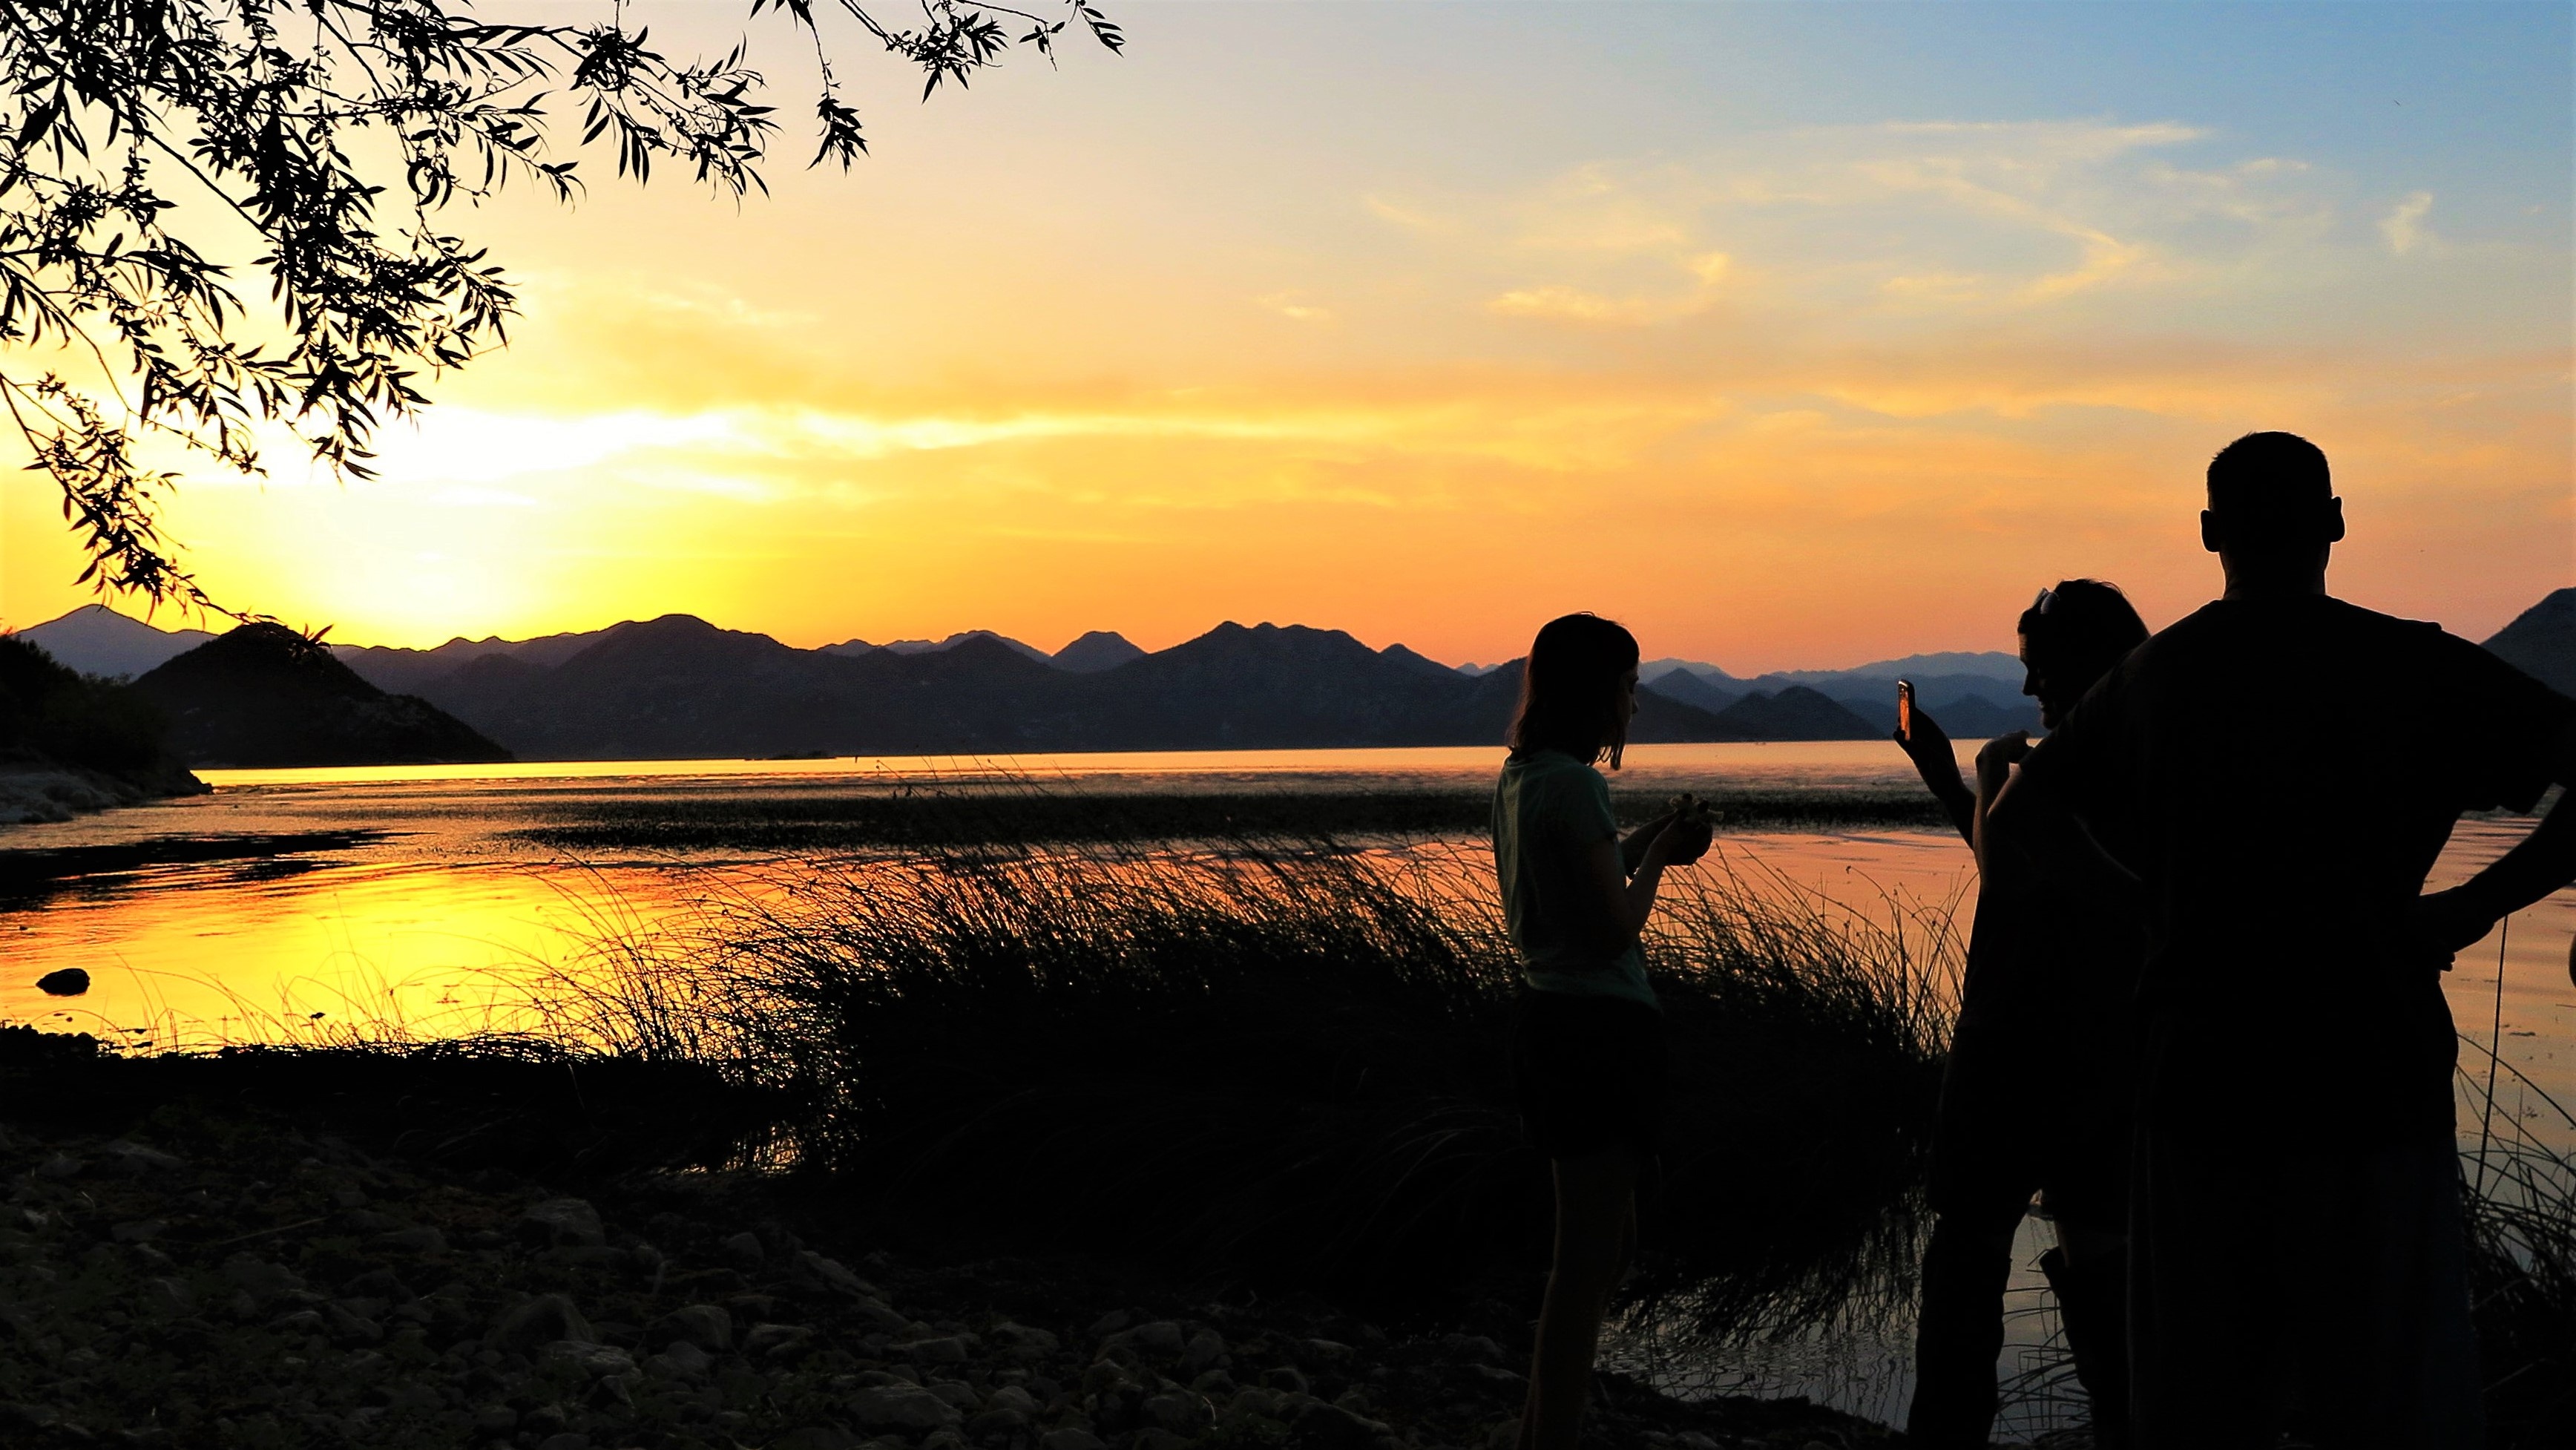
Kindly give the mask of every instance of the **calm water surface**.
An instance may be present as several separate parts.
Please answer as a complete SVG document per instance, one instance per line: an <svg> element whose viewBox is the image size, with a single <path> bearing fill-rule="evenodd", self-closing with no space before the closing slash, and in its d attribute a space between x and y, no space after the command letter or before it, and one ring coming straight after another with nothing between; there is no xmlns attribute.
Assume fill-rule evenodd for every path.
<svg viewBox="0 0 2576 1450"><path fill-rule="evenodd" d="M1483 789L1500 760L1489 748L788 761L629 762L206 772L215 793L60 823L0 828L0 851L338 830L379 833L355 847L97 873L0 910L0 1019L108 1033L159 1047L272 1036L288 1024L391 1020L433 1034L509 1025L534 976L580 967L580 946L605 928L649 924L713 892L744 888L773 857L752 853L593 850L578 859L513 836L515 829L588 811L1035 783L1056 792ZM1728 835L1722 857L1872 911L1891 893L1919 903L1972 905L1975 880L1964 846L1943 833L1896 829ZM1876 742L1637 746L1615 780L1623 791L1904 787L1914 776L1894 747ZM2576 1107L2576 992L2567 967L2576 893L2563 893L2515 917L2503 944L2502 1055L2560 1102ZM2460 1023L2483 1034L2497 1016L2498 939L2490 937L2445 979ZM2467 821L2437 870L2437 884L2461 878L2520 838L2523 823ZM94 989L80 999L47 998L32 986L37 976L72 965L89 971Z"/></svg>

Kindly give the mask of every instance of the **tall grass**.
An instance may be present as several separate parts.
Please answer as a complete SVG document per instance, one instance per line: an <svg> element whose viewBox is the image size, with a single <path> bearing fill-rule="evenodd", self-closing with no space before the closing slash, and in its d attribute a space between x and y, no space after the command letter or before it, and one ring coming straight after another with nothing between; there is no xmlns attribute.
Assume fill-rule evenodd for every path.
<svg viewBox="0 0 2576 1450"><path fill-rule="evenodd" d="M2500 1043L2463 1036L2462 1090L2480 1126L2476 1146L2463 1152L2475 1314L2487 1384L2486 1397L2493 1450L2561 1450L2576 1445L2576 1155L2550 1145L2533 1126L2540 1123L2562 1141L2576 1131L2576 1116L2497 1056Z"/></svg>
<svg viewBox="0 0 2576 1450"><path fill-rule="evenodd" d="M1519 1141L1503 1045L1517 978L1483 854L1437 847L1361 852L1321 845L1205 853L1085 850L937 854L887 862L782 869L667 937L632 940L610 995L629 1024L715 1023L671 1050L720 1058L802 1105L786 1132L796 1156L889 1231L966 1246L1135 1253L1216 1276L1404 1296L1542 1262L1549 1214L1544 1168ZM1893 1260L1928 1129L1956 944L1923 913L1868 930L1813 900L1722 871L1667 878L1667 905L1646 947L1674 1044L1674 1090L1662 1188L1646 1208L1656 1257L1639 1288L1713 1328L1829 1312L1857 1267Z"/></svg>

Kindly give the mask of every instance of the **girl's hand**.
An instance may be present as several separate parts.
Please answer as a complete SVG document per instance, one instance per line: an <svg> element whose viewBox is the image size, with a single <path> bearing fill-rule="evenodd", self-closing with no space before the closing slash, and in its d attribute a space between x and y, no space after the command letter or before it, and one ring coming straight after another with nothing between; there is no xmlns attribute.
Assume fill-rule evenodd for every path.
<svg viewBox="0 0 2576 1450"><path fill-rule="evenodd" d="M1666 828L1656 844L1662 849L1667 866L1691 866L1702 858L1713 845L1713 826L1705 822L1677 820Z"/></svg>
<svg viewBox="0 0 2576 1450"><path fill-rule="evenodd" d="M2028 730L2017 730L1991 740L1979 751L1975 762L1981 796L1990 800L2009 777L2010 769L2028 756L2033 747Z"/></svg>
<svg viewBox="0 0 2576 1450"><path fill-rule="evenodd" d="M1956 782L1957 771L1954 747L1946 733L1918 701L1911 710L1912 736L1899 732L1891 736L1913 761L1929 786L1938 791L1947 783Z"/></svg>

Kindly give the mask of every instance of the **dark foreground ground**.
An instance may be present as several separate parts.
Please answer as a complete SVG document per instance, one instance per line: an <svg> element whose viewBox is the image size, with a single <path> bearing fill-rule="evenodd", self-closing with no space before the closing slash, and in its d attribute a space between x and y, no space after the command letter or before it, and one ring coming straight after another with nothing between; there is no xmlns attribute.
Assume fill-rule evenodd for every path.
<svg viewBox="0 0 2576 1450"><path fill-rule="evenodd" d="M1323 1303L1159 1282L1149 1270L1078 1261L944 1262L867 1243L786 1174L615 1170L565 1154L561 1181L483 1162L454 1139L386 1142L318 1130L308 1115L205 1093L153 1104L46 1101L40 1076L9 1074L0 1127L0 1443L15 1445L681 1447L1069 1450L1272 1446L1364 1449L1509 1444L1534 1306L1480 1298L1405 1325L1370 1324ZM1851 1448L1891 1442L1890 1432L1799 1402L1682 1403L1605 1376L1588 1439L1602 1446Z"/></svg>

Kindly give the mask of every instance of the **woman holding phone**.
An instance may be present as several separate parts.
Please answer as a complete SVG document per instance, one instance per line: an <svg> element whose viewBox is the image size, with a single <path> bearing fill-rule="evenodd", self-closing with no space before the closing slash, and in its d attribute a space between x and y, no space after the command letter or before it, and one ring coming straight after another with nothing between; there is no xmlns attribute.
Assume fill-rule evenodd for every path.
<svg viewBox="0 0 2576 1450"><path fill-rule="evenodd" d="M2137 881L2067 812L2027 820L2024 839L1996 841L1985 815L2031 741L2025 730L1993 739L1976 755L1974 788L1962 779L1950 739L1905 685L1897 739L1978 856L1981 880L1958 1022L1946 1070L1935 1136L1931 1204L1937 1218L1925 1259L1909 1442L1919 1447L1986 1447L1997 1407L1996 1364L2003 1340L2002 1303L2014 1237L2037 1192L2055 1226L2059 1246L2042 1257L2103 1447L2127 1445L2125 1248L2129 1137L2128 1004L2145 957L2145 912ZM2054 729L2097 680L2149 634L2142 620L2114 585L2078 578L2042 591L2017 622L2026 693L2038 701L2043 726Z"/></svg>
<svg viewBox="0 0 2576 1450"><path fill-rule="evenodd" d="M1637 1178L1654 1149L1665 1093L1666 1053L1662 1012L1645 972L1639 941L1665 868L1695 863L1711 844L1708 826L1667 814L1620 838L1599 759L1618 769L1636 702L1639 644L1624 627L1589 613L1554 619L1540 630L1525 662L1521 696L1493 806L1493 839L1506 921L1525 986L1515 1010L1510 1061L1525 1133L1552 1165L1556 1207L1554 1245L1518 1442L1521 1450L1571 1450L1576 1444L1603 1313L1635 1245Z"/></svg>

